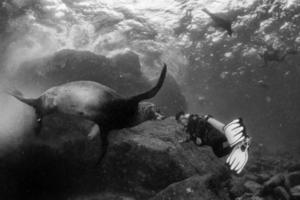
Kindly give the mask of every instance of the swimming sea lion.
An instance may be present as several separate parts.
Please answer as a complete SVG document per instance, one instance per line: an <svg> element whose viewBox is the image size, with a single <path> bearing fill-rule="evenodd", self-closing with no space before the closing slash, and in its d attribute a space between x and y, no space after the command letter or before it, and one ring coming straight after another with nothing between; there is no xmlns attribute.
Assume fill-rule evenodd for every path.
<svg viewBox="0 0 300 200"><path fill-rule="evenodd" d="M25 98L17 91L13 91L7 92L11 95L22 102L34 108L37 115L38 126L37 133L40 131L43 117L50 114L58 113L77 116L93 121L94 123L98 125L98 130L94 127L89 136L93 137L97 135L97 132L101 132L102 144L101 160L106 152L108 144L107 136L110 130L126 128L134 126L148 119L148 117L144 116L148 112L140 112L146 110L140 108L146 106L141 101L155 96L162 86L166 75L167 67L165 63L157 83L153 88L143 93L130 97L123 97L111 88L95 82L89 81L79 81L71 82L48 89L42 95L37 98Z"/></svg>
<svg viewBox="0 0 300 200"><path fill-rule="evenodd" d="M203 7L202 11L209 15L212 19L216 25L217 26L222 28L226 30L228 34L229 35L231 36L233 31L232 30L231 25L232 27L232 22L230 20L224 19L221 17L215 14L210 12L208 9L204 8Z"/></svg>

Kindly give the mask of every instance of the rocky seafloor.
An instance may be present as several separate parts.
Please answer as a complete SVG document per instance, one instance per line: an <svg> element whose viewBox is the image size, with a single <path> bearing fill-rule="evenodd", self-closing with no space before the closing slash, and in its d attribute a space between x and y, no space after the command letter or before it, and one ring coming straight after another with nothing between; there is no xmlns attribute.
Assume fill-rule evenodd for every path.
<svg viewBox="0 0 300 200"><path fill-rule="evenodd" d="M242 174L237 176L231 172L225 164L225 158L218 158L214 155L209 147L198 147L192 143L178 143L185 135L174 119L170 118L160 121L149 121L132 128L111 132L109 138L110 142L108 152L100 165L96 165L100 151L99 138L91 141L85 138L92 124L75 119L50 117L45 125L40 136L28 134L19 147L11 150L2 155L0 165L1 182L0 193L1 199L59 199L82 200L105 200L109 199L122 200L136 200L141 199L164 200L235 199L281 199L276 195L272 197L272 191L263 197L257 196L267 180L280 173L287 176L289 172L300 170L300 163L294 156L287 153L272 155L265 150L263 146L254 144L250 150L250 160ZM297 196L299 192L299 173L294 177L294 182L291 187L293 194Z"/></svg>

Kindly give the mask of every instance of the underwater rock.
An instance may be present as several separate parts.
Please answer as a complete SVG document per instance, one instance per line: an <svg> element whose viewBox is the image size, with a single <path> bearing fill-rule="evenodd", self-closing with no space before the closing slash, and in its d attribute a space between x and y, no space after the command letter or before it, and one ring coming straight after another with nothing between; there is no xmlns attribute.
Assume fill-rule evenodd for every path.
<svg viewBox="0 0 300 200"><path fill-rule="evenodd" d="M43 91L44 90L57 85L68 82L82 80L88 80L98 82L114 89L122 95L129 95L135 92L143 91L147 88L151 87L148 80L141 76L133 76L128 79L120 78L121 73L117 67L115 67L110 59L104 56L98 55L88 51L79 51L66 49L57 52L52 55L34 60L30 61L24 62L18 71L15 75L15 80L18 80L20 85L25 84L30 89L34 89L39 85Z"/></svg>
<svg viewBox="0 0 300 200"><path fill-rule="evenodd" d="M300 199L300 185L299 185L292 187L291 190L292 195L294 198L295 199Z"/></svg>
<svg viewBox="0 0 300 200"><path fill-rule="evenodd" d="M245 186L244 185L244 184L246 181L245 177L233 177L230 181L229 191L230 195L233 199L237 197L240 197L247 192L247 190Z"/></svg>
<svg viewBox="0 0 300 200"><path fill-rule="evenodd" d="M268 197L267 199L257 196L247 193L243 195L242 196L235 199L236 200L275 200L271 197Z"/></svg>
<svg viewBox="0 0 300 200"><path fill-rule="evenodd" d="M249 191L247 192L255 193L261 190L262 189L262 185L261 185L254 181L250 180L249 180L244 183L245 188Z"/></svg>
<svg viewBox="0 0 300 200"><path fill-rule="evenodd" d="M253 174L247 174L246 177L247 180L250 180L255 182L259 182L259 177Z"/></svg>
<svg viewBox="0 0 300 200"><path fill-rule="evenodd" d="M174 182L181 181L196 174L202 176L210 173L218 177L224 177L228 176L228 172L225 167L224 163L213 154L211 149L203 147L200 148L192 144L188 144L180 145L178 142L183 133L178 132L178 128L174 119L167 119L163 121L147 122L131 129L125 129L111 135L110 140L110 144L107 155L104 159L101 171L103 172L102 179L108 188L112 188L119 191L135 193L139 198L151 197Z"/></svg>
<svg viewBox="0 0 300 200"><path fill-rule="evenodd" d="M296 163L292 163L288 168L288 172L300 171L300 163L298 162Z"/></svg>
<svg viewBox="0 0 300 200"><path fill-rule="evenodd" d="M161 121L149 121L132 128L111 132L109 139L109 148L101 166L95 166L101 151L99 138L89 142L86 136L93 124L87 122L83 122L78 119L65 119L53 116L45 124L40 135L25 139L23 145L1 157L0 173L1 179L0 197L6 199L28 199L37 198L41 200L46 199L63 199L74 198L78 196L102 193L104 191L110 191L114 194L121 194L137 199L146 199L152 197L172 184L185 180L190 177L211 175L210 184L211 190L206 195L217 195L219 190L212 190L230 176L223 161L215 156L210 148L196 146L192 143L181 144L177 142L185 136L179 130L175 119L168 119ZM197 178L200 183L203 178Z"/></svg>
<svg viewBox="0 0 300 200"><path fill-rule="evenodd" d="M137 54L131 51L125 51L127 52L120 53L112 57L111 59L116 68L122 73L128 73L132 74L136 76L141 76L141 67L139 57Z"/></svg>
<svg viewBox="0 0 300 200"><path fill-rule="evenodd" d="M296 185L300 185L300 171L296 171L294 172L288 173L286 176L286 181L289 186L292 187Z"/></svg>
<svg viewBox="0 0 300 200"><path fill-rule="evenodd" d="M261 184L265 182L266 181L271 178L271 175L267 173L260 173L259 175L258 173L258 178L257 182Z"/></svg>
<svg viewBox="0 0 300 200"><path fill-rule="evenodd" d="M274 196L276 200L278 199L279 200L291 200L291 197L289 193L285 188L281 186L277 186L277 187L273 189L273 196Z"/></svg>
<svg viewBox="0 0 300 200"><path fill-rule="evenodd" d="M154 84L142 74L140 62L138 55L130 51L118 54L111 58L111 59L104 56L98 55L88 51L79 51L67 49L57 52L52 55L23 63L10 80L14 80L13 86L14 85L24 91L31 91L36 95L54 86L68 82L82 80L88 80L98 82L107 86L115 90L120 94L126 96L131 96L147 90ZM182 94L177 81L169 74L168 74L161 90L155 98L150 100L155 103L160 107L162 112L168 115L172 115L181 110L186 110L186 102L185 98ZM156 83L156 78L152 81Z"/></svg>
<svg viewBox="0 0 300 200"><path fill-rule="evenodd" d="M168 200L170 199L175 200L205 200L210 199L219 200L228 200L229 198L227 194L222 187L222 186L216 177L214 177L209 174L208 174L204 176L200 176L196 175L179 182L172 184L165 189L160 192L152 198L149 200ZM213 182L216 184L211 184L211 182Z"/></svg>
<svg viewBox="0 0 300 200"><path fill-rule="evenodd" d="M136 199L130 196L127 196L123 194L117 194L106 192L105 193L95 194L88 195L84 195L68 199L69 200L136 200Z"/></svg>

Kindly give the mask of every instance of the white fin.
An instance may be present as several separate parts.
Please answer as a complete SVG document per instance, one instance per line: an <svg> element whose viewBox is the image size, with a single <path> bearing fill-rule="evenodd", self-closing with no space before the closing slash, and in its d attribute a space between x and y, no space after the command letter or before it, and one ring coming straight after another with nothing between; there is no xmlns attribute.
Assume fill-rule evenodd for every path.
<svg viewBox="0 0 300 200"><path fill-rule="evenodd" d="M246 139L235 146L231 153L228 157L226 161L226 162L230 167L230 169L234 171L238 174L242 171L246 164L248 160L248 151L250 143L250 139L248 138L246 138Z"/></svg>
<svg viewBox="0 0 300 200"><path fill-rule="evenodd" d="M100 135L100 129L98 125L96 124L94 124L94 125L91 129L88 135L88 139L91 140L93 140L99 133Z"/></svg>

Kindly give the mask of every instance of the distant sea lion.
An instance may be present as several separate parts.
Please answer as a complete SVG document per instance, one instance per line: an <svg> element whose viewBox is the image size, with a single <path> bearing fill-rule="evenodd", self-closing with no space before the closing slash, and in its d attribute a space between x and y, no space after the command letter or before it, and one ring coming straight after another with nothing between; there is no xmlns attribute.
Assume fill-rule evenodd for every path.
<svg viewBox="0 0 300 200"><path fill-rule="evenodd" d="M232 30L232 22L229 20L224 19L221 17L215 14L210 12L208 9L204 8L203 7L202 11L209 15L212 19L215 22L216 26L220 27L226 30L228 34L229 35L231 36L233 31Z"/></svg>
<svg viewBox="0 0 300 200"><path fill-rule="evenodd" d="M167 67L165 63L157 83L153 88L143 93L130 97L123 97L111 88L95 82L89 81L80 81L70 82L59 86L53 87L45 91L42 95L37 98L24 98L19 91L15 90L6 92L8 93L20 101L34 108L37 115L38 126L36 132L40 132L43 117L50 114L58 113L77 116L93 121L94 123L98 125L98 131L96 127L94 127L89 136L92 137L96 136L98 132L101 132L102 146L102 152L100 158L101 160L107 151L108 141L107 137L110 130L126 128L134 126L148 119L149 112L145 112L145 106L148 107L148 105L140 101L151 98L155 96L162 86L166 75Z"/></svg>

